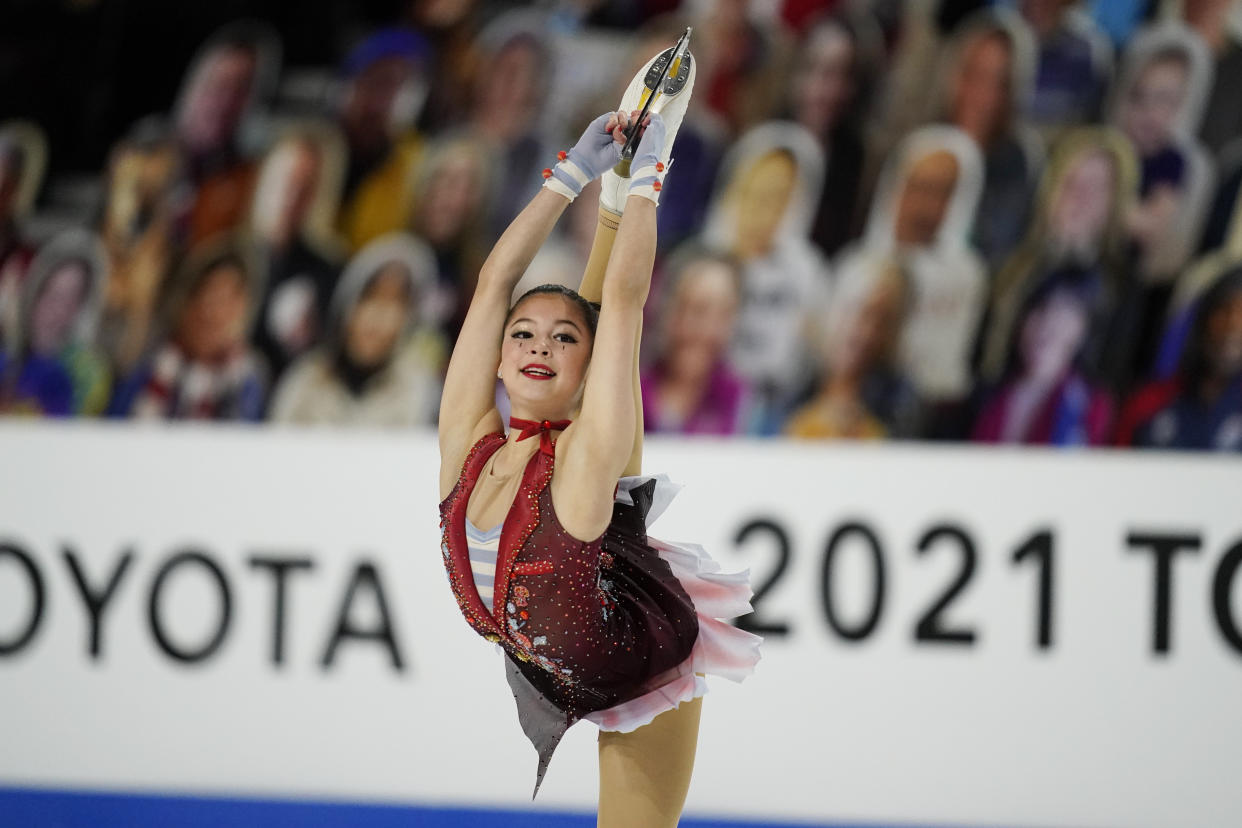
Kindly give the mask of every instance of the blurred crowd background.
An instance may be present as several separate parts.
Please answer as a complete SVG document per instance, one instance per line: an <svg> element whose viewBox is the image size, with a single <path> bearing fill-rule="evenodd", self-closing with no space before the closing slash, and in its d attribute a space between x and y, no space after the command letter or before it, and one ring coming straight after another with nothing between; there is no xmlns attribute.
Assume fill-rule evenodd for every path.
<svg viewBox="0 0 1242 828"><path fill-rule="evenodd" d="M698 83L661 196L659 257L646 327L643 382L648 432L1242 450L1242 3L1218 0L982 3L824 0L550 0L528 4L456 0L226 0L198 5L151 0L6 0L0 42L0 411L10 416L196 419L393 427L435 423L442 373L481 264L499 234L542 184L541 173L596 114L615 108L635 71L691 24ZM523 281L578 283L596 225L597 189L576 200Z"/></svg>

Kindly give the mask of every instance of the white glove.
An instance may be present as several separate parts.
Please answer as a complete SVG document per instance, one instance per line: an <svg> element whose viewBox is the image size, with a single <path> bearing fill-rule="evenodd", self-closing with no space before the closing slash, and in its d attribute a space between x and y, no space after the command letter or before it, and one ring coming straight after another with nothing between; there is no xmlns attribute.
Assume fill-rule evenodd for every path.
<svg viewBox="0 0 1242 828"><path fill-rule="evenodd" d="M621 145L614 139L615 129L610 131L609 126L614 125L617 129L627 121L621 113L611 112L599 116L590 123L574 147L566 153L558 153L559 162L554 169L544 169L545 186L572 201L578 196L585 185L613 167L621 158Z"/></svg>

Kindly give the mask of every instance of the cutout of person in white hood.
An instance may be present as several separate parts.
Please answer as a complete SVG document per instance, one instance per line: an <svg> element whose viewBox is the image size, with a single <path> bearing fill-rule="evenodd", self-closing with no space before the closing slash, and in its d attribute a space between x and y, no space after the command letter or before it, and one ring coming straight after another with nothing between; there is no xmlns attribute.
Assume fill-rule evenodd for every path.
<svg viewBox="0 0 1242 828"><path fill-rule="evenodd" d="M970 351L985 300L986 278L983 261L967 241L983 184L982 158L973 140L955 127L932 125L915 130L898 147L885 164L862 243L846 251L838 261L836 291L850 292L852 280L871 278L875 269L870 264L876 255L892 255L912 282L913 302L900 342L900 362L924 401L939 408L951 407L963 401L971 391Z"/></svg>
<svg viewBox="0 0 1242 828"><path fill-rule="evenodd" d="M435 259L425 242L406 234L392 234L376 239L356 255L347 266L333 296L327 342L295 362L275 392L269 418L282 423L383 426L390 427L433 424L440 397L440 376L448 351L427 314L435 283Z"/></svg>
<svg viewBox="0 0 1242 828"><path fill-rule="evenodd" d="M813 364L807 338L810 316L827 289L828 266L809 238L824 170L823 154L816 140L802 127L790 122L768 122L752 129L738 140L724 160L704 234L707 247L733 255L743 266L742 301L730 357L738 373L751 384L758 418L749 430L765 433L775 431L813 375Z"/></svg>

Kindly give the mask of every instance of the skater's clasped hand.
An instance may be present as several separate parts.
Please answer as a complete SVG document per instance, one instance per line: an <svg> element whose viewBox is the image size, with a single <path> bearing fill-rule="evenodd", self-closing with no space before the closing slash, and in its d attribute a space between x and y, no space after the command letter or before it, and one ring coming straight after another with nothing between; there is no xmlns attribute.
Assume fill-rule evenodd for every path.
<svg viewBox="0 0 1242 828"><path fill-rule="evenodd" d="M646 117L641 139L634 154L632 170L636 171L655 166L660 163L664 148L666 136L666 127L662 117L658 114L652 113Z"/></svg>
<svg viewBox="0 0 1242 828"><path fill-rule="evenodd" d="M623 112L618 111L603 114L592 121L569 154L569 160L575 163L590 180L596 179L620 160L622 146L625 141L625 131L629 126L632 117Z"/></svg>
<svg viewBox="0 0 1242 828"><path fill-rule="evenodd" d="M633 158L630 171L632 176L629 189L629 196L640 196L658 204L663 179L667 164L662 160L667 137L667 127L660 115L652 113L649 118Z"/></svg>
<svg viewBox="0 0 1242 828"><path fill-rule="evenodd" d="M587 183L598 178L605 172L613 168L621 158L622 148L626 140L626 132L639 112L626 113L621 110L600 115L589 124L573 148L566 153L555 167L545 172L546 181L545 186L554 190L572 201ZM651 122L651 115L644 119L643 128Z"/></svg>

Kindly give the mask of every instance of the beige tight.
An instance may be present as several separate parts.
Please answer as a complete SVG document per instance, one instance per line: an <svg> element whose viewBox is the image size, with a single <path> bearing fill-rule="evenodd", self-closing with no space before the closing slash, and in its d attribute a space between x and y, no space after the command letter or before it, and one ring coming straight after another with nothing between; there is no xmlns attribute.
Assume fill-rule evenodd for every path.
<svg viewBox="0 0 1242 828"><path fill-rule="evenodd" d="M598 749L600 788L597 826L603 828L676 828L688 791L696 752L702 699L698 698L660 715L650 723L630 733L600 732ZM621 217L601 208L591 252L579 292L589 300L598 302L602 296L603 279ZM636 430L631 458L624 473L631 476L641 472L643 422L637 346L634 361L634 393L636 409Z"/></svg>
<svg viewBox="0 0 1242 828"><path fill-rule="evenodd" d="M674 828L677 824L688 792L696 751L702 699L696 698L660 715L649 724L629 733L601 732L599 738L600 795L597 825L601 828Z"/></svg>
<svg viewBox="0 0 1242 828"><path fill-rule="evenodd" d="M622 217L600 206L596 229L588 260L578 292L589 301L599 303L602 299L604 276ZM643 442L643 412L639 366L641 327L640 321L634 356L633 387L636 426L630 459L623 473L628 476L640 474Z"/></svg>

